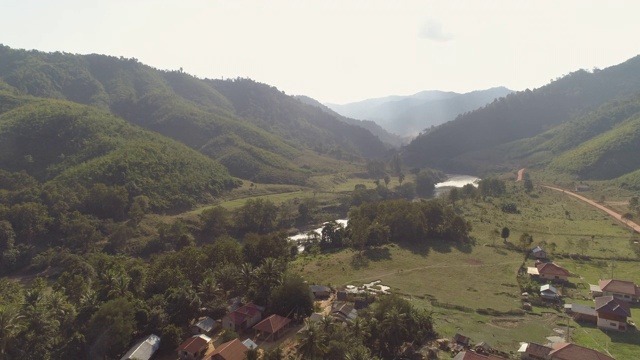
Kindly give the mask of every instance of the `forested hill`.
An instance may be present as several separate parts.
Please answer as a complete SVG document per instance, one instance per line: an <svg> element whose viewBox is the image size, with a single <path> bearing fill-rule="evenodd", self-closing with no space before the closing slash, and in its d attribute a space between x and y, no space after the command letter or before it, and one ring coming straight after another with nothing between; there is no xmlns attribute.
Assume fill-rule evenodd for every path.
<svg viewBox="0 0 640 360"><path fill-rule="evenodd" d="M281 183L304 183L309 171L292 165L292 160L310 149L328 155L354 158L379 156L385 153L386 147L379 139L366 130L342 123L337 118L285 95L274 88L248 80L215 81L198 79L180 71L161 71L140 63L135 59L127 59L101 55L79 55L19 50L0 45L0 80L20 93L41 97L68 100L106 110L126 120L179 141L220 162L228 168L232 175L254 181Z"/></svg>
<svg viewBox="0 0 640 360"><path fill-rule="evenodd" d="M5 180L16 177L29 178L36 182L49 185L49 191L59 193L66 203L65 207L73 207L87 191L98 184L104 184L119 189L127 202L137 196L147 196L150 206L156 209L171 209L188 208L198 202L204 202L232 187L235 183L225 168L215 161L175 141L132 125L102 110L61 100L44 99L17 95L0 90L0 172ZM0 181L0 189L26 186L30 181L25 184Z"/></svg>
<svg viewBox="0 0 640 360"><path fill-rule="evenodd" d="M374 121L368 120L360 120L342 116L325 105L314 99L307 96L299 95L295 97L303 103L317 107L349 124L358 126L366 129L385 143L397 147L402 145L406 142L402 137L388 132Z"/></svg>
<svg viewBox="0 0 640 360"><path fill-rule="evenodd" d="M405 148L405 160L414 165L439 167L449 171L480 171L489 167L501 166L511 155L499 149L500 145L517 140L535 136L557 125L582 116L604 104L615 99L622 99L640 91L640 55L618 65L591 72L581 70L574 72L533 91L529 90L511 94L475 111L460 116L453 121L440 126L430 133L419 136Z"/></svg>

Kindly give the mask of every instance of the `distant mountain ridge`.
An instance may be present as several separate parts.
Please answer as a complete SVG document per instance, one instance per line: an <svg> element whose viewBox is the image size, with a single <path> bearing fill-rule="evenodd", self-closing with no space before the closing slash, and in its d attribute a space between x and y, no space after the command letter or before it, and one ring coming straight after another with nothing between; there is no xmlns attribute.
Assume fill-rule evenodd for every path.
<svg viewBox="0 0 640 360"><path fill-rule="evenodd" d="M475 91L463 94L435 90L431 91L424 91L408 96L392 96L370 99L347 104L325 104L330 108L343 116L374 121L388 131L394 134L414 137L424 130L451 120L461 114L478 108L498 98L508 95L512 91L504 87L496 87L488 89Z"/></svg>

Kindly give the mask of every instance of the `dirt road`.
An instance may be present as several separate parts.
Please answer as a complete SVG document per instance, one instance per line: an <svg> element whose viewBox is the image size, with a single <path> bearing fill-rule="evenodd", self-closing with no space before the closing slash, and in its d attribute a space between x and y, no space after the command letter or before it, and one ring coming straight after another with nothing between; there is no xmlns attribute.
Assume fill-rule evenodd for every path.
<svg viewBox="0 0 640 360"><path fill-rule="evenodd" d="M613 211L612 210L585 197L575 193L568 191L564 189L546 185L540 185L543 187L554 190L559 191L577 198L588 203L593 206L605 212L633 230L640 233L640 225L637 224L629 220L622 218L622 215Z"/></svg>
<svg viewBox="0 0 640 360"><path fill-rule="evenodd" d="M518 174L516 182L517 181L518 182L523 180L524 170L525 172L526 168L521 168L523 169L518 170Z"/></svg>

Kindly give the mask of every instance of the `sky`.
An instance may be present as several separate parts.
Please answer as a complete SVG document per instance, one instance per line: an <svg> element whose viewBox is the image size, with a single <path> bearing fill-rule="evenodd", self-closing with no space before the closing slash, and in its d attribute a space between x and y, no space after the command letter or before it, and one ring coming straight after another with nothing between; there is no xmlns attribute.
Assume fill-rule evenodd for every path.
<svg viewBox="0 0 640 360"><path fill-rule="evenodd" d="M246 77L275 86L288 94L310 96L322 102L338 104L391 95L409 95L425 90L465 92L503 85L514 90L534 89L575 70L609 67L640 54L640 20L640 1L565 0L561 1L477 0L460 1L354 0L281 1L277 0L90 0L0 0L0 43L15 48L83 54L95 53L132 58L159 69L175 70L180 68L200 78L225 78Z"/></svg>

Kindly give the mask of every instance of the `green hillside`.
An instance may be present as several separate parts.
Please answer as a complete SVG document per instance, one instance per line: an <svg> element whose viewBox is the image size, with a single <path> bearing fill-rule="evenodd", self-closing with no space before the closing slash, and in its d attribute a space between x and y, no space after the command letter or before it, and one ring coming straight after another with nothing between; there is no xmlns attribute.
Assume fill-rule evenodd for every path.
<svg viewBox="0 0 640 360"><path fill-rule="evenodd" d="M303 184L309 172L288 164L306 149L312 149L328 156L353 158L382 156L386 150L384 144L367 130L346 124L335 117L305 104L271 87L248 80L218 81L202 80L180 71L162 71L140 63L136 60L100 55L76 55L57 52L53 53L19 50L0 45L0 86L9 87L20 93L41 97L68 100L106 110L130 122L179 141L225 164L234 176L265 182Z"/></svg>
<svg viewBox="0 0 640 360"><path fill-rule="evenodd" d="M449 171L463 171L476 172L502 166L512 155L499 149L500 145L536 136L555 126L584 115L613 100L625 98L640 91L640 55L618 65L606 69L589 72L582 70L570 74L538 89L513 93L482 108L458 117L453 121L443 124L430 133L419 136L405 148L405 157L409 163L419 166L430 166L439 167Z"/></svg>
<svg viewBox="0 0 640 360"><path fill-rule="evenodd" d="M0 114L0 168L10 172L24 171L41 182L48 182L70 186L77 184L87 187L100 183L126 187L130 197L145 195L150 198L152 206L159 209L184 208L209 199L234 186L235 182L224 167L181 144L127 123L101 110L64 101L29 98L17 98L2 92L1 104L11 103L15 98L24 102Z"/></svg>

